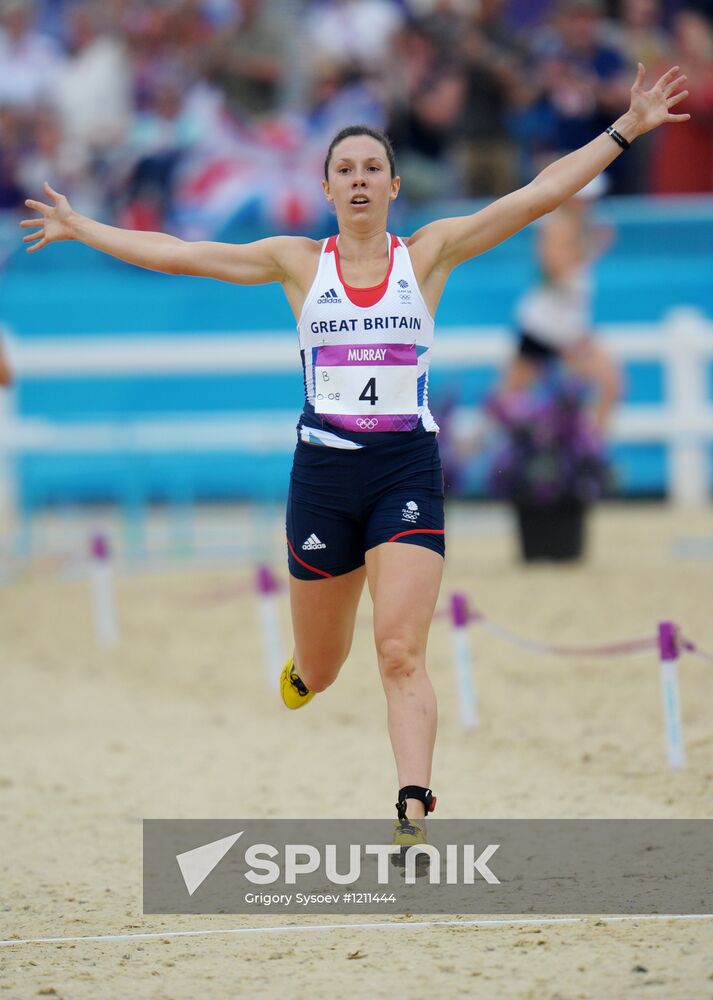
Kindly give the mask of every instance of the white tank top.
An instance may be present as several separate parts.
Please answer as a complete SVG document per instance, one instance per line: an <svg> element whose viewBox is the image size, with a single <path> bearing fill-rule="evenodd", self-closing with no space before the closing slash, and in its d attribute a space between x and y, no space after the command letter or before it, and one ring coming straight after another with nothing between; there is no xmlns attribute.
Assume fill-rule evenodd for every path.
<svg viewBox="0 0 713 1000"><path fill-rule="evenodd" d="M522 331L555 348L561 348L575 344L590 334L592 325L591 306L592 289L589 268L584 266L574 270L565 278L559 281L540 284L528 291L519 302L516 311L518 323Z"/></svg>
<svg viewBox="0 0 713 1000"><path fill-rule="evenodd" d="M343 282L336 236L328 238L323 245L315 278L305 301L298 325L305 384L305 407L298 429L302 440L339 448L360 448L382 433L425 431L435 433L439 430L428 408L428 373L435 325L416 281L407 247L399 238L386 233L389 250L389 270L380 285L369 288L354 288Z"/></svg>

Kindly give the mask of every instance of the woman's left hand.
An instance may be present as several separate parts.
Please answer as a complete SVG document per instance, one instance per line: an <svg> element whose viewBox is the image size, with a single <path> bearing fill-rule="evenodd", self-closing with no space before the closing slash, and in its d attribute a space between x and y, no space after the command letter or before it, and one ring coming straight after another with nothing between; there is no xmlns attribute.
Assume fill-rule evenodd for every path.
<svg viewBox="0 0 713 1000"><path fill-rule="evenodd" d="M643 134L667 122L682 122L690 120L690 114L672 114L671 109L688 96L688 90L676 91L687 79L685 75L679 75L680 67L674 66L662 76L650 90L644 90L645 70L643 64L639 63L636 78L631 90L630 113L636 118L638 134Z"/></svg>

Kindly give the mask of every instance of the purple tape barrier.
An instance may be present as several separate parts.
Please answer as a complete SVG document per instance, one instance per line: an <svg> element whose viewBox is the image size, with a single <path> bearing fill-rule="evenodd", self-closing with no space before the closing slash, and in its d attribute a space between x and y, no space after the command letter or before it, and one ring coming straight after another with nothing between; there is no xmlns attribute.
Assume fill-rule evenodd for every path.
<svg viewBox="0 0 713 1000"><path fill-rule="evenodd" d="M594 646L568 646L553 644L527 639L492 621L480 611L475 610L468 614L469 621L478 623L490 632L502 639L529 651L550 655L574 657L605 657L637 654L658 649L665 658L674 659L682 652L687 652L713 664L713 655L699 648L696 644L682 637L673 623L665 622L660 624L657 637L647 637Z"/></svg>
<svg viewBox="0 0 713 1000"><path fill-rule="evenodd" d="M570 646L554 644L527 639L494 622L478 611L472 611L469 616L469 620L480 624L488 631L502 639L529 651L549 655L573 657L603 657L638 654L658 648L658 640L652 636L595 646Z"/></svg>
<svg viewBox="0 0 713 1000"><path fill-rule="evenodd" d="M681 639L680 647L683 651L688 652L709 663L713 664L713 654L707 652L699 648L692 642L684 638Z"/></svg>

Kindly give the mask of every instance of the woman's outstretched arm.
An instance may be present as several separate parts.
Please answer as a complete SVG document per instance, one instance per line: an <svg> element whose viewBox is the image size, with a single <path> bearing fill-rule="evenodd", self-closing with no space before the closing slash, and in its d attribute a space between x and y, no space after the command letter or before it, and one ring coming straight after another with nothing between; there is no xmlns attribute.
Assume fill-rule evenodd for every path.
<svg viewBox="0 0 713 1000"><path fill-rule="evenodd" d="M608 135L603 133L586 145L559 159L544 169L526 186L497 200L473 215L434 222L415 233L409 242L413 247L422 242L421 251L430 258L433 268L447 270L497 245L538 218L554 209L582 188L622 153L622 148ZM687 114L672 114L670 110L688 95L688 91L678 91L687 78L679 75L679 67L674 67L664 74L650 90L644 91L645 68L640 64L631 92L630 109L612 125L627 143L666 122L685 122L691 117Z"/></svg>
<svg viewBox="0 0 713 1000"><path fill-rule="evenodd" d="M134 265L165 273L204 276L242 284L257 284L287 281L290 258L298 248L292 245L301 241L297 237L274 237L243 245L212 242L187 242L168 234L126 230L101 223L75 212L66 198L45 183L44 187L51 204L27 199L26 206L38 213L38 217L21 221L20 227L35 230L23 238L29 253L33 253L53 242L75 240Z"/></svg>

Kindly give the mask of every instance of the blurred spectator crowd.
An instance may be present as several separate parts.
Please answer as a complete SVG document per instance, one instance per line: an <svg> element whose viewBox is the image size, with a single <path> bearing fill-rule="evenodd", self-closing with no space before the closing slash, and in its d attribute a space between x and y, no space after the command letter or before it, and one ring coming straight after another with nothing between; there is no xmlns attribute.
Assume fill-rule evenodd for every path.
<svg viewBox="0 0 713 1000"><path fill-rule="evenodd" d="M687 127L669 127L638 141L610 170L609 187L613 194L713 192L713 15L710 4L651 0L321 0L0 0L0 211L15 213L26 197L40 197L43 179L68 195L76 210L132 228L169 229L191 238L215 235L228 219L265 222L279 229L318 226L325 210L319 180L328 139L339 127L358 122L386 128L395 144L404 193L411 203L442 197L495 197L526 181L549 160L588 141L626 109L636 62L645 63L650 83L674 62L688 75L691 95L677 110L693 114Z"/></svg>

